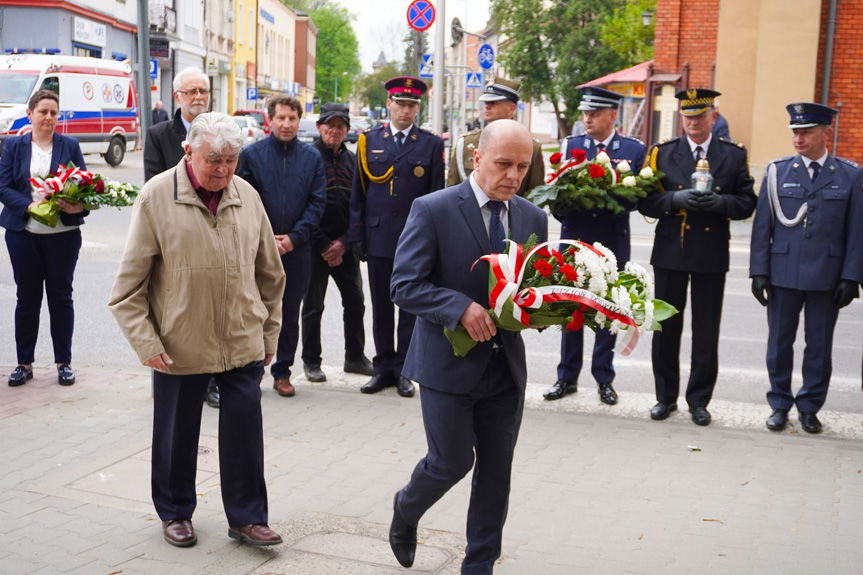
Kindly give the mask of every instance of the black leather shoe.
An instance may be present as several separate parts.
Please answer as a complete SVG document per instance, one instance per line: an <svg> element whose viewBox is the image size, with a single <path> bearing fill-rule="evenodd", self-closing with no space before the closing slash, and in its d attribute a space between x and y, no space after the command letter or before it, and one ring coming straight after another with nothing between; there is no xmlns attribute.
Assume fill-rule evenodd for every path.
<svg viewBox="0 0 863 575"><path fill-rule="evenodd" d="M568 394L577 392L577 382L561 380L559 378L542 396L547 400L554 400L559 399Z"/></svg>
<svg viewBox="0 0 863 575"><path fill-rule="evenodd" d="M370 376L374 375L373 364L369 359L364 356L357 360L350 360L346 359L344 365L343 370L347 373L352 373Z"/></svg>
<svg viewBox="0 0 863 575"><path fill-rule="evenodd" d="M691 416L692 421L697 425L702 426L706 426L710 424L711 420L711 415L705 407L695 407L689 409Z"/></svg>
<svg viewBox="0 0 863 575"><path fill-rule="evenodd" d="M33 378L32 366L26 367L22 365L18 365L12 372L8 380L8 385L11 387L16 387L25 384L27 380L29 380Z"/></svg>
<svg viewBox="0 0 863 575"><path fill-rule="evenodd" d="M398 376L396 385L398 394L403 397L412 397L415 393L415 388L412 382L407 378L403 376Z"/></svg>
<svg viewBox="0 0 863 575"><path fill-rule="evenodd" d="M74 371L72 369L68 364L62 364L57 367L58 375L58 383L63 386L69 386L74 384L76 380Z"/></svg>
<svg viewBox="0 0 863 575"><path fill-rule="evenodd" d="M359 390L363 393L371 394L379 392L387 387L395 385L394 377L390 374L375 374L370 381L363 385Z"/></svg>
<svg viewBox="0 0 863 575"><path fill-rule="evenodd" d="M220 408L220 392L218 386L212 386L207 389L205 396L205 398L207 405L213 408Z"/></svg>
<svg viewBox="0 0 863 575"><path fill-rule="evenodd" d="M779 431L784 430L787 424L788 416L788 410L774 409L770 417L767 419L766 424L767 428L774 431Z"/></svg>
<svg viewBox="0 0 863 575"><path fill-rule="evenodd" d="M389 534L389 540L391 548L399 564L406 568L410 568L414 563L417 540L417 535L416 528L409 525L402 516L398 507L398 493L395 494L394 501L394 512Z"/></svg>
<svg viewBox="0 0 863 575"><path fill-rule="evenodd" d="M163 535L166 541L170 544L177 547L186 547L195 546L197 539L191 520L171 520L169 521L162 521Z"/></svg>
<svg viewBox="0 0 863 575"><path fill-rule="evenodd" d="M611 405L615 405L618 400L618 396L610 383L598 383L598 392L600 396L601 401L606 404Z"/></svg>
<svg viewBox="0 0 863 575"><path fill-rule="evenodd" d="M310 382L326 382L326 376L322 370L319 364L310 365L308 364L304 364L304 371L306 379Z"/></svg>
<svg viewBox="0 0 863 575"><path fill-rule="evenodd" d="M822 432L822 423L819 421L815 412L800 412L799 417L803 430L809 433L816 434Z"/></svg>
<svg viewBox="0 0 863 575"><path fill-rule="evenodd" d="M663 420L668 418L671 413L677 411L677 407L676 403L668 404L662 403L658 403L651 409L650 414L651 419L656 420Z"/></svg>

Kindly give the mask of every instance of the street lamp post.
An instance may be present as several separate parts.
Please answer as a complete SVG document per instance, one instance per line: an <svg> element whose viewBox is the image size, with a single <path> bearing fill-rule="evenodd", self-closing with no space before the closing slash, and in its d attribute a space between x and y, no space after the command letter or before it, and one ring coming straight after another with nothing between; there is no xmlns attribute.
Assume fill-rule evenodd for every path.
<svg viewBox="0 0 863 575"><path fill-rule="evenodd" d="M337 102L339 101L338 95L339 77L341 75L347 75L346 71L339 74L337 74L335 80L334 97L334 101Z"/></svg>

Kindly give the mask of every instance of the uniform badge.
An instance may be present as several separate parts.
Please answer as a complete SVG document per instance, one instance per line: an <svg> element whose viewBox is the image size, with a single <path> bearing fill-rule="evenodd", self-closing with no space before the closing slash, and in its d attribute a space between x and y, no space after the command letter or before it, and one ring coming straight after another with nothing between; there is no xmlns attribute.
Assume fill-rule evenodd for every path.
<svg viewBox="0 0 863 575"><path fill-rule="evenodd" d="M423 176L425 172L423 167L421 166L416 166L414 169L414 175L419 178Z"/></svg>
<svg viewBox="0 0 863 575"><path fill-rule="evenodd" d="M620 147L620 141L618 140L616 140L613 145L612 148L614 150L618 150Z"/></svg>
<svg viewBox="0 0 863 575"><path fill-rule="evenodd" d="M797 163L795 163L791 166L794 168L800 167L799 166L799 164Z"/></svg>
<svg viewBox="0 0 863 575"><path fill-rule="evenodd" d="M802 114L804 111L804 106L801 104L795 104L794 107L794 111L798 114Z"/></svg>
<svg viewBox="0 0 863 575"><path fill-rule="evenodd" d="M467 146L467 150L470 152L471 152L476 148L475 144L471 143L470 142Z"/></svg>
<svg viewBox="0 0 863 575"><path fill-rule="evenodd" d="M417 136L416 133L412 133L414 134L411 134L411 138L414 142L415 141L417 140Z"/></svg>
<svg viewBox="0 0 863 575"><path fill-rule="evenodd" d="M687 97L688 99L692 100L696 99L697 95L697 90L695 89L689 89L686 91Z"/></svg>
<svg viewBox="0 0 863 575"><path fill-rule="evenodd" d="M371 150L371 153L374 154L383 154L384 152L384 150L382 149L380 150Z"/></svg>

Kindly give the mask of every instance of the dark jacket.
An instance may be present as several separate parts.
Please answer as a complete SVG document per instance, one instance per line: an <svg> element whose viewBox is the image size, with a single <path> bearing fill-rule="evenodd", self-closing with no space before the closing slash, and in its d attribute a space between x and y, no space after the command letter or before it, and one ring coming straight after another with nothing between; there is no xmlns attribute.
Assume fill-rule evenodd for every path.
<svg viewBox="0 0 863 575"><path fill-rule="evenodd" d="M164 109L156 109L155 107L152 111L152 125L167 121L169 119L167 111Z"/></svg>
<svg viewBox="0 0 863 575"><path fill-rule="evenodd" d="M185 154L182 144L186 137L186 130L182 120L181 112L178 108L172 121L155 124L148 129L144 147L144 159L145 181L167 170L176 166Z"/></svg>
<svg viewBox="0 0 863 575"><path fill-rule="evenodd" d="M315 148L296 139L282 143L271 134L268 138L255 142L242 151L237 173L254 187L260 195L275 235L287 234L295 248L309 245L311 231L319 225L326 203L326 179L323 161L320 154Z"/></svg>
<svg viewBox="0 0 863 575"><path fill-rule="evenodd" d="M0 216L0 226L13 231L23 231L29 219L27 209L32 201L30 179L30 170L32 147L30 133L17 137L10 137L6 141L0 161L0 202L4 207ZM61 164L65 166L70 160L76 167L87 169L77 139L54 133L51 163L51 172ZM85 217L89 212L85 211L79 214L70 214L60 211L60 218L63 224L71 226L82 225Z"/></svg>
<svg viewBox="0 0 863 575"><path fill-rule="evenodd" d="M315 139L314 147L321 153L325 169L327 186L326 191L326 206L319 226L312 230L310 242L313 250L317 252L323 252L331 242L337 239L341 239L346 242L350 221L350 201L351 187L356 159L355 155L342 143L337 156L330 148L324 145L322 139Z"/></svg>

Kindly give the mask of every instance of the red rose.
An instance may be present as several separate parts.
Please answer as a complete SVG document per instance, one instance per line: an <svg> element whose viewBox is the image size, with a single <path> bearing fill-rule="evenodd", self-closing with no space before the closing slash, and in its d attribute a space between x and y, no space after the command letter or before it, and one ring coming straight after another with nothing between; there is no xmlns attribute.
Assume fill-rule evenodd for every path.
<svg viewBox="0 0 863 575"><path fill-rule="evenodd" d="M541 259L536 262L533 267L544 277L547 278L551 276L553 272L553 267L547 260Z"/></svg>
<svg viewBox="0 0 863 575"><path fill-rule="evenodd" d="M551 254L547 248L547 247L543 246L543 247L538 250L537 250L536 254L540 256L540 257L547 258L551 257Z"/></svg>
<svg viewBox="0 0 863 575"><path fill-rule="evenodd" d="M593 178L599 178L605 175L605 169L597 164L591 164L589 167L589 175Z"/></svg>
<svg viewBox="0 0 863 575"><path fill-rule="evenodd" d="M105 187L104 180L99 180L95 181L94 191L95 193L100 194L104 193L105 189Z"/></svg>
<svg viewBox="0 0 863 575"><path fill-rule="evenodd" d="M580 311L576 311L573 315L571 322L566 326L566 330L571 331L577 331L581 330L584 324L584 316Z"/></svg>
<svg viewBox="0 0 863 575"><path fill-rule="evenodd" d="M572 255L576 254L578 250L577 249L575 246L570 246L566 251L566 252L568 255Z"/></svg>
<svg viewBox="0 0 863 575"><path fill-rule="evenodd" d="M565 264L560 267L560 270L564 275L567 279L573 282L577 282L579 276L576 270L569 264Z"/></svg>
<svg viewBox="0 0 863 575"><path fill-rule="evenodd" d="M570 153L573 159L579 163L586 160L587 156L585 151L580 149L573 149Z"/></svg>
<svg viewBox="0 0 863 575"><path fill-rule="evenodd" d="M556 260L559 266L564 264L565 260L562 254L556 250L552 250L552 254Z"/></svg>
<svg viewBox="0 0 863 575"><path fill-rule="evenodd" d="M553 153L550 157L550 163L554 165L559 164L562 158L562 154L559 152L555 152L557 153Z"/></svg>

